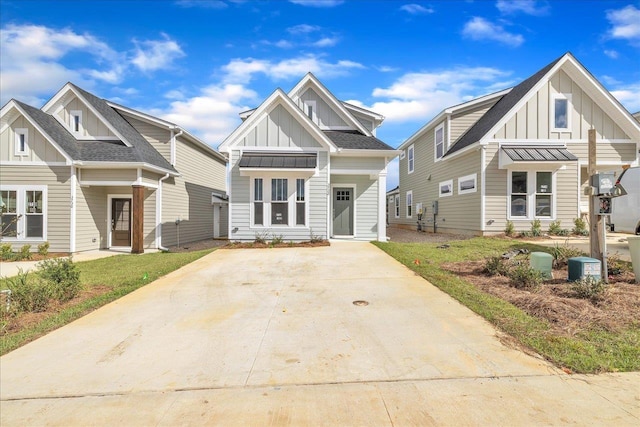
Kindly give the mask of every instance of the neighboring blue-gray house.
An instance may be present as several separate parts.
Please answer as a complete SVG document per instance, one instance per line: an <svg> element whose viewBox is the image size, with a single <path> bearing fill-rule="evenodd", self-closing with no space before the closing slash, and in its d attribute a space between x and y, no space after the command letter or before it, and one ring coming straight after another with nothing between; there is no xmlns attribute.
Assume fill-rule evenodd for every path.
<svg viewBox="0 0 640 427"><path fill-rule="evenodd" d="M347 238L386 241L386 183L387 165L398 152L375 137L375 131L385 118L381 115L340 101L309 72L288 94L277 88L257 109L241 113L243 123L219 146L219 150L229 156L229 240L254 241L258 236L267 237L281 236L285 241L302 241L314 238Z"/></svg>

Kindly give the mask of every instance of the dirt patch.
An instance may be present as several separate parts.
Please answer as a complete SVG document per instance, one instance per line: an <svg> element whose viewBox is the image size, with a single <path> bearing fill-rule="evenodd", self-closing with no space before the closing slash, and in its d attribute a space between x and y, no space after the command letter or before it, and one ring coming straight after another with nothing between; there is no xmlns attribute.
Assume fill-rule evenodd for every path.
<svg viewBox="0 0 640 427"><path fill-rule="evenodd" d="M199 241L186 243L179 246L171 246L167 248L171 252L191 252L214 248L222 247L228 244L230 241L223 239L207 239Z"/></svg>
<svg viewBox="0 0 640 427"><path fill-rule="evenodd" d="M554 269L553 274L554 279L545 281L543 285L532 291L511 287L508 278L503 276L488 276L482 273L485 261L467 261L454 263L443 263L443 268L461 277L481 290L511 303L531 315L548 321L556 333L570 336L587 329L597 327L616 332L637 322L640 311L640 286L634 283L634 273L626 272L611 279L602 298L595 301L577 298L571 289L571 283L567 281L567 269Z"/></svg>
<svg viewBox="0 0 640 427"><path fill-rule="evenodd" d="M317 241L295 242L285 242L273 244L269 242L262 243L252 242L231 242L224 246L225 249L236 249L251 248L255 249L270 248L312 247L330 246L329 240L321 240Z"/></svg>
<svg viewBox="0 0 640 427"><path fill-rule="evenodd" d="M444 243L455 240L465 240L475 237L470 235L439 233L425 232L395 227L387 227L387 236L391 242L406 243Z"/></svg>

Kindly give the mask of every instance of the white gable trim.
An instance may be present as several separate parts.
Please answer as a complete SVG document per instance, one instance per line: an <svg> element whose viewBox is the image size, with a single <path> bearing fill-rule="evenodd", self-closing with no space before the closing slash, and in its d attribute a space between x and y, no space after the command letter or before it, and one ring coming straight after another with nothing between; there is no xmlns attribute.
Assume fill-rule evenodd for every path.
<svg viewBox="0 0 640 427"><path fill-rule="evenodd" d="M276 106L281 105L291 114L292 114L303 127L306 130L331 152L337 151L337 148L325 134L304 113L301 109L297 107L289 97L280 89L276 89L255 111L222 142L218 148L220 152L228 152L238 143L243 140L262 118L268 115Z"/></svg>
<svg viewBox="0 0 640 427"><path fill-rule="evenodd" d="M66 165L71 165L72 159L42 128L12 99L1 109L0 116L4 116L8 114L11 108L15 108L40 134L42 134L47 141L64 157L66 161Z"/></svg>
<svg viewBox="0 0 640 427"><path fill-rule="evenodd" d="M323 99L326 102L334 107L341 117L344 120L365 135L372 136L372 133L363 126L345 107L342 102L341 102L330 92L324 86L312 73L307 73L299 83L289 92L288 96L295 102L304 91L309 88L315 89Z"/></svg>
<svg viewBox="0 0 640 427"><path fill-rule="evenodd" d="M78 99L82 101L87 108L97 117L101 120L106 127L112 132L128 147L132 147L132 144L125 139L113 126L108 120L107 120L73 87L71 83L67 83L64 87L53 96L42 108L44 112L51 114L54 118L60 122L66 127L57 114L57 110L52 111L67 92L71 91Z"/></svg>

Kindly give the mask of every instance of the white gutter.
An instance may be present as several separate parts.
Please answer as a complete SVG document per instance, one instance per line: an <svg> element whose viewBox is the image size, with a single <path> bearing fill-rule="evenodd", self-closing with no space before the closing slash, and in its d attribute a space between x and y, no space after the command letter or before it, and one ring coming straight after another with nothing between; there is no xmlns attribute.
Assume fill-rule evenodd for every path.
<svg viewBox="0 0 640 427"><path fill-rule="evenodd" d="M162 224L162 197L163 181L171 175L168 173L158 180L158 187L156 195L156 242L157 249L164 251L168 251L168 248L162 246L162 236L161 232Z"/></svg>
<svg viewBox="0 0 640 427"><path fill-rule="evenodd" d="M183 134L184 132L182 128L175 126L171 131L170 153L170 162L172 166L175 166L176 162L176 144L177 138ZM174 134L174 130L178 129L178 134Z"/></svg>

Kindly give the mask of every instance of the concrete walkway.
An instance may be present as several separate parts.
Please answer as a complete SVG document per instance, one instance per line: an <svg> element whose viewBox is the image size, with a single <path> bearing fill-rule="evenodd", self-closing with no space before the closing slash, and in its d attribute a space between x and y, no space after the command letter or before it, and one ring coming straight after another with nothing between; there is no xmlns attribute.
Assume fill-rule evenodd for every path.
<svg viewBox="0 0 640 427"><path fill-rule="evenodd" d="M542 360L504 345L490 325L369 243L333 242L330 247L298 249L219 250L38 340L0 358L0 425L124 425L129 426L222 425L386 425L557 425L561 424L635 426L640 425L640 377L639 373L591 376L567 375ZM369 305L353 305L360 299Z"/></svg>
<svg viewBox="0 0 640 427"><path fill-rule="evenodd" d="M554 247L557 245L561 247L565 245L578 249L588 254L590 251L590 244L589 237L579 237L571 236L567 237L559 236L550 236L549 238L542 240L530 240L522 239L525 241L536 244L549 247ZM622 260L631 262L629 246L627 239L631 234L611 232L607 232L606 247L608 256L617 255Z"/></svg>

